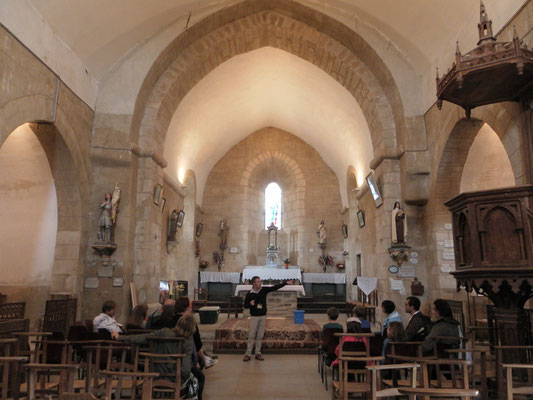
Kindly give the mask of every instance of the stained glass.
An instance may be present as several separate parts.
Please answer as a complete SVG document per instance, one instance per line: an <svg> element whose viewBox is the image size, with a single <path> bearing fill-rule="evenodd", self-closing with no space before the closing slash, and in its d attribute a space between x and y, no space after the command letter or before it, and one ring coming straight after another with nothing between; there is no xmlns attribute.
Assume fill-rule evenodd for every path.
<svg viewBox="0 0 533 400"><path fill-rule="evenodd" d="M273 182L266 187L265 192L265 230L273 223L278 229L281 229L281 189L279 185Z"/></svg>

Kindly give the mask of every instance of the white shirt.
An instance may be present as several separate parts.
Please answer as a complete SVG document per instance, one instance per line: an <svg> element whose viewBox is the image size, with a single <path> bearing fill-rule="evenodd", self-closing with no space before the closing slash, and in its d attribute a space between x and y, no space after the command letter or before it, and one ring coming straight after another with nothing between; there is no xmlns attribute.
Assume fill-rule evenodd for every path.
<svg viewBox="0 0 533 400"><path fill-rule="evenodd" d="M121 330L122 325L117 322L114 317L112 317L104 313L102 313L97 316L93 319L94 332L98 332L98 329L105 329L111 332L117 332L122 333L122 328Z"/></svg>

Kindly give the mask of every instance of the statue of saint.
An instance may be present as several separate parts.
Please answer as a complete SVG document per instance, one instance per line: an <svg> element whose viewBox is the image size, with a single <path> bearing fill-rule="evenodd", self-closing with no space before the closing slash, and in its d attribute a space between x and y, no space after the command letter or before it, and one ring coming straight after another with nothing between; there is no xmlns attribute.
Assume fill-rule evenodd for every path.
<svg viewBox="0 0 533 400"><path fill-rule="evenodd" d="M111 217L112 203L112 196L110 192L106 192L105 195L104 202L100 206L99 228L99 232L97 236L98 240L106 242L111 240L111 235L112 221Z"/></svg>
<svg viewBox="0 0 533 400"><path fill-rule="evenodd" d="M220 249L223 250L227 248L227 239L229 228L227 224L226 219L224 219L220 221L219 233L220 241Z"/></svg>
<svg viewBox="0 0 533 400"><path fill-rule="evenodd" d="M100 241L107 242L113 242L114 238L113 231L113 226L115 225L118 212L119 211L118 206L120 199L121 190L116 184L113 193L107 192L105 194L104 202L100 204L99 231L96 238Z"/></svg>
<svg viewBox="0 0 533 400"><path fill-rule="evenodd" d="M319 238L318 243L320 244L324 244L325 246L327 239L327 229L326 229L324 220L322 220L319 225L317 230L317 234Z"/></svg>
<svg viewBox="0 0 533 400"><path fill-rule="evenodd" d="M405 211L401 209L400 202L395 202L394 207L392 211L391 221L392 225L392 244L405 244L405 239L407 235L407 223Z"/></svg>
<svg viewBox="0 0 533 400"><path fill-rule="evenodd" d="M167 241L173 242L177 241L176 235L177 231L178 217L178 210L176 209L174 210L173 210L169 218L169 229Z"/></svg>

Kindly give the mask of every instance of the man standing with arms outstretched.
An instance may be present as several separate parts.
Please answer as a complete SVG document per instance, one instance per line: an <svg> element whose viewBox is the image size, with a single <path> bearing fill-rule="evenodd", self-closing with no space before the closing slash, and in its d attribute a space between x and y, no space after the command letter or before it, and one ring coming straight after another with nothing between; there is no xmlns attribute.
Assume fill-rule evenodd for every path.
<svg viewBox="0 0 533 400"><path fill-rule="evenodd" d="M292 284L292 281L268 287L262 287L262 282L259 276L254 276L252 279L252 288L245 298L244 303L244 307L250 309L249 340L248 338L247 349L243 361L249 361L251 358L252 351L255 341L255 359L263 361L264 359L261 354L261 347L266 325L267 303L266 297L270 292L275 291L283 287L287 284Z"/></svg>

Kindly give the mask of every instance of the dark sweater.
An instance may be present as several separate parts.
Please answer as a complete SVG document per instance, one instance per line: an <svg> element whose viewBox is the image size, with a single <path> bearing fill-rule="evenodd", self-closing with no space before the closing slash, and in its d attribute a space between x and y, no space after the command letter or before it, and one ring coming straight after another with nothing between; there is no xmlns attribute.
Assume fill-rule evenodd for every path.
<svg viewBox="0 0 533 400"><path fill-rule="evenodd" d="M416 312L411 318L405 330L406 338L407 341L423 341L428 334L430 333L431 329L431 319L420 312Z"/></svg>
<svg viewBox="0 0 533 400"><path fill-rule="evenodd" d="M286 282L281 284L276 285L269 287L262 287L257 293L250 291L246 296L244 302L244 307L250 309L250 316L265 316L267 313L267 304L266 297L269 292L275 291L285 286ZM249 304L253 300L255 300L254 305Z"/></svg>

